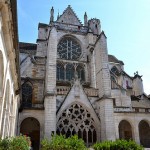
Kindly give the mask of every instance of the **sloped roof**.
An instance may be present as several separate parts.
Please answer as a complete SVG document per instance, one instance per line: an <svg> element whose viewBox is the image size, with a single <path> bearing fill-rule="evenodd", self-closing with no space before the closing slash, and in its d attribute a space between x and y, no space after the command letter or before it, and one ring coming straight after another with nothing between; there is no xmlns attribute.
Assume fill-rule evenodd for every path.
<svg viewBox="0 0 150 150"><path fill-rule="evenodd" d="M69 4L68 6L64 11L62 15L60 15L60 16L57 20L57 22L60 22L70 24L78 25L82 25L81 21L79 19L76 14L73 10Z"/></svg>
<svg viewBox="0 0 150 150"><path fill-rule="evenodd" d="M43 23L39 23L38 28L38 29L41 28L45 28L49 26L48 24Z"/></svg>
<svg viewBox="0 0 150 150"><path fill-rule="evenodd" d="M146 108L150 108L150 100L146 98L139 100L133 100L131 101L132 105L132 107Z"/></svg>
<svg viewBox="0 0 150 150"><path fill-rule="evenodd" d="M118 60L114 55L108 55L108 58L109 62L119 63L123 65L124 65L123 61Z"/></svg>
<svg viewBox="0 0 150 150"><path fill-rule="evenodd" d="M22 50L36 50L37 48L37 44L31 43L19 42L19 49Z"/></svg>

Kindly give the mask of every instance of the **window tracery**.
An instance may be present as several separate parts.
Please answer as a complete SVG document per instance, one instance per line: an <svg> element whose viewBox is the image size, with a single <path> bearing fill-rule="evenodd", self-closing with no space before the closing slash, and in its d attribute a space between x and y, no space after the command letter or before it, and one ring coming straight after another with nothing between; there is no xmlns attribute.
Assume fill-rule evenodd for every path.
<svg viewBox="0 0 150 150"><path fill-rule="evenodd" d="M87 142L87 145L91 145L91 144L96 142L97 139L96 130L94 126L94 120L91 115L85 108L78 104L73 104L67 109L65 109L58 121L57 124L57 134L65 134L67 138L68 137L73 135L76 134L85 141L86 144Z"/></svg>
<svg viewBox="0 0 150 150"><path fill-rule="evenodd" d="M64 70L64 66L63 65L58 63L57 66L57 80L64 80L64 75L65 71Z"/></svg>
<svg viewBox="0 0 150 150"><path fill-rule="evenodd" d="M74 71L75 73L74 68L73 64L69 63L66 65L66 80L71 81L74 77Z"/></svg>
<svg viewBox="0 0 150 150"><path fill-rule="evenodd" d="M57 77L57 80L65 80L70 81L74 79L76 72L78 76L78 77L82 82L85 81L85 73L84 64L80 63L79 64L77 63L69 63L71 62L67 63L59 62L57 64L57 75L56 73Z"/></svg>
<svg viewBox="0 0 150 150"><path fill-rule="evenodd" d="M64 38L59 42L57 51L59 56L61 59L74 60L78 60L81 54L81 48L77 41L74 39L70 37L66 37Z"/></svg>
<svg viewBox="0 0 150 150"><path fill-rule="evenodd" d="M22 87L22 95L23 105L28 106L30 106L32 103L32 96L33 92L31 83L27 82L23 84Z"/></svg>

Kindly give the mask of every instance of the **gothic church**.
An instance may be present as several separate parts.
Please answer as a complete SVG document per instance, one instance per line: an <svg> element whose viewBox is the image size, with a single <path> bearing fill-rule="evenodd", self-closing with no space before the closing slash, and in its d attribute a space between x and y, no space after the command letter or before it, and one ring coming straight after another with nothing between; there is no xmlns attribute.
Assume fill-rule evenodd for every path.
<svg viewBox="0 0 150 150"><path fill-rule="evenodd" d="M50 14L50 20L49 24L39 23L38 30L37 44L25 43L19 43L20 55L20 70L21 78L22 100L19 110L18 133L27 134L31 137L34 149L38 149L39 141L45 137L50 138L52 134L63 134L68 137L75 134L84 140L87 146L91 145L97 141L121 139L132 139L146 147L150 147L150 100L143 90L142 76L140 76L137 71L133 76L128 75L124 69L124 62L111 55L108 54L107 42L107 38L105 34L101 29L101 25L100 20L95 18L88 20L88 16L85 12L84 17L84 23L83 25L70 5L69 5L60 16L58 15L57 20L54 20L54 8L52 7Z"/></svg>

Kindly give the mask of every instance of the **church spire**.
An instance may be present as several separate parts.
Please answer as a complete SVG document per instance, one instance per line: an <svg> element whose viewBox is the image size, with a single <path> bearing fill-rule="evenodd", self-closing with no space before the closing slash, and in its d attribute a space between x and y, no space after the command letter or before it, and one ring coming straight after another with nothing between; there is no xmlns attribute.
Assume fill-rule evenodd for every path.
<svg viewBox="0 0 150 150"><path fill-rule="evenodd" d="M50 18L50 22L51 24L54 20L54 8L52 6L50 14L51 15Z"/></svg>
<svg viewBox="0 0 150 150"><path fill-rule="evenodd" d="M88 26L87 13L85 11L84 18L84 26Z"/></svg>

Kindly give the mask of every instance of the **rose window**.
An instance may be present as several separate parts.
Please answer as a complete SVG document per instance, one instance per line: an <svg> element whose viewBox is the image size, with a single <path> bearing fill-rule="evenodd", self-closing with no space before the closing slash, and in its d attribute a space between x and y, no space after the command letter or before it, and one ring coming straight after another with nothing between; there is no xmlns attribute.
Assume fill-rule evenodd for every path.
<svg viewBox="0 0 150 150"><path fill-rule="evenodd" d="M58 53L59 58L63 59L72 60L78 60L81 54L81 48L77 41L70 37L65 37L67 38L64 38L59 42L57 51Z"/></svg>

